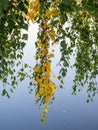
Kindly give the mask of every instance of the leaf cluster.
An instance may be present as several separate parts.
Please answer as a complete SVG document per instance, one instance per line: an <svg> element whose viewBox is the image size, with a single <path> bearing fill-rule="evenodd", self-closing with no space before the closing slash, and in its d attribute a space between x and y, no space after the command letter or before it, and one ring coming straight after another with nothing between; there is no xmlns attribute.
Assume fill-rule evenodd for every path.
<svg viewBox="0 0 98 130"><path fill-rule="evenodd" d="M22 60L21 60L23 56L23 49L26 43L25 44L25 40L27 40L27 34L22 34L21 31L22 29L27 31L28 29L28 22L26 18L26 17L28 10L28 2L25 0L4 0L0 0L0 80L2 80L3 84L9 83L9 81L14 88L17 84L16 72L16 67L22 64ZM10 78L10 79L8 78L9 76Z"/></svg>

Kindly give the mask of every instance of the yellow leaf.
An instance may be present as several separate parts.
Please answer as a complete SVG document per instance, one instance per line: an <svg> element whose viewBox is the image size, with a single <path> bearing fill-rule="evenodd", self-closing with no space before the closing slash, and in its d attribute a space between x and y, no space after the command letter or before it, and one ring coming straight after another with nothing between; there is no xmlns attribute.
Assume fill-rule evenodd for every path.
<svg viewBox="0 0 98 130"><path fill-rule="evenodd" d="M54 54L49 54L49 58L55 57L54 56Z"/></svg>
<svg viewBox="0 0 98 130"><path fill-rule="evenodd" d="M45 102L48 103L50 102L51 98L50 96L46 96L45 98Z"/></svg>

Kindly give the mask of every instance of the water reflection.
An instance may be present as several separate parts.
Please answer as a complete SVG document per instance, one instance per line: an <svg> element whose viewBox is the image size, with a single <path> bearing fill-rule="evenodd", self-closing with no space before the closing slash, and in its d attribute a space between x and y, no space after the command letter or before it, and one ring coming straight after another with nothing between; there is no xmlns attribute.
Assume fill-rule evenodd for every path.
<svg viewBox="0 0 98 130"><path fill-rule="evenodd" d="M50 46L49 43L51 37L52 36L50 35L55 33L51 30L50 29L52 28L46 29L48 25L47 24L48 24L45 20L45 22L39 29L39 33L40 37L37 42L36 45L37 50L36 53L35 57L37 62L34 68L33 67L34 73L33 71L34 80L33 85L37 86L36 87L35 90L35 98L37 99L36 102L40 104L40 105L45 107L44 108L42 115L42 121L45 122L46 114L47 113L49 108L49 104L52 102L56 87L54 82L51 79L51 74L54 77L56 77L53 73L51 69L51 58L54 57L54 53L53 52L55 51L49 51ZM40 36L43 34L40 34L40 30L42 30L44 35L45 36ZM46 24L46 26L44 28L43 26ZM48 31L48 36L47 34ZM55 37L54 35L53 37Z"/></svg>
<svg viewBox="0 0 98 130"><path fill-rule="evenodd" d="M74 92L78 91L76 90L80 91L82 91L80 90L87 86L88 86L87 90L89 98L91 98L92 101L92 96L93 96L98 93L98 86L97 82L98 72L98 51L97 46L93 46L93 43L91 46L89 43L89 45L85 43L86 44L82 44L78 46L76 57L76 61L74 65L76 69L76 73L74 81L74 85L75 84L73 88Z"/></svg>
<svg viewBox="0 0 98 130"><path fill-rule="evenodd" d="M36 64L33 68L33 80L31 77L32 82L30 82L33 89L35 85L35 94L36 102L43 108L42 119L43 122L46 122L46 115L48 111L50 104L53 102L54 98L55 92L57 89L58 83L57 79L61 81L61 79L62 79L61 85L64 81L63 86L66 86L67 80L65 83L65 79L62 78L63 76L64 78L64 73L60 73L61 74L61 78L60 78L59 77L59 71L61 68L57 66L56 65L54 69L51 65L52 63L55 59L54 54L55 56L58 55L58 51L57 50L56 55L54 51L50 51L49 46L48 44L44 44L42 40L44 39L39 39L37 43L36 60ZM73 67L75 67L75 70L76 74L74 79L73 77L74 86L72 83L72 86L70 88L72 87L73 91L74 94L78 93L76 92L85 89L85 91L87 91L88 98L87 102L88 102L93 99L93 95L94 97L98 92L97 80L98 68L98 50L96 45L92 44L88 44L84 43L86 44L81 44L77 45L77 50L75 55L76 59L75 63L73 63ZM3 87L2 96L5 95L9 97L9 93L8 87L6 90L6 87ZM25 76L23 71L24 67L20 72L21 73L20 80L23 76L23 78L21 81L25 79ZM68 66L65 65L64 68L67 73ZM58 47L59 49L59 44L58 46L55 50L55 46L53 46L55 51ZM6 75L7 74L3 73L4 76L2 77L6 77ZM56 75L52 70L52 69L55 70ZM59 54L59 57L56 58L60 60L60 56ZM59 68L58 72L57 73L57 68ZM10 73L12 76L14 75L10 72ZM55 82L55 77L56 79L57 82ZM48 43L47 40L46 43ZM31 66L30 70L32 68ZM10 91L12 91L11 88ZM64 48L67 49L69 48ZM54 58L53 60L53 56ZM72 56L71 58L73 58ZM61 70L60 72L62 72ZM65 111L64 109L63 111ZM54 63L55 65L55 62ZM30 71L29 72L30 74Z"/></svg>
<svg viewBox="0 0 98 130"><path fill-rule="evenodd" d="M10 44L5 44L7 45L3 47L1 40L0 42L0 79L2 79L3 83L3 87L2 96L7 95L5 96L9 97L9 94L5 86L5 84L8 80L7 81L8 76L10 76L9 80L11 80L11 84L15 89L15 85L17 86L18 81L16 82L17 77L20 81L26 80L24 79L28 77L31 81L30 82L31 90L35 90L35 95L36 103L37 103L43 108L42 119L43 122L46 122L46 115L48 111L50 104L53 102L58 83L60 81L59 85L61 88L65 86L67 82L67 80L65 83L65 78L68 72L68 68L70 65L69 59L73 57L71 56L74 52L75 49L75 57L76 58L75 62L72 67L75 67L76 74L71 87L73 91L73 94L76 94L78 90L79 91L86 88L86 89L88 97L87 103L88 102L93 99L93 95L94 97L98 92L97 80L98 68L98 47L97 43L98 41L97 34L97 30L96 28L97 24L96 19L92 18L84 9L81 13L80 9L77 14L74 11L72 21L71 20L70 15L68 15L67 22L71 21L70 23L70 27L64 25L66 20L60 17L59 16L59 9L56 7L55 2L48 8L44 8L43 10L42 19L39 19L38 23L40 24L39 27L37 37L36 48L36 52L35 56L36 64L34 67L29 67L28 64L24 64L20 61L22 61L23 52L22 50L24 46L23 43L19 48L19 54L17 47L15 48L14 44L9 48L13 48L13 49L9 51L8 46ZM61 55L60 60L58 64L60 65L59 72L60 73L54 74L54 73L51 66L52 62L52 58L55 58L54 53L55 47L58 42L60 42L59 48L61 53ZM34 22L35 18L36 20L39 15L39 13L40 7L36 5L40 5L39 1L34 1L34 5L32 1L30 4L30 9L31 13L29 15L30 19ZM18 70L13 68L14 65L18 66L19 63L22 67L19 71L17 76L15 73ZM17 64L15 60L16 59L19 58L19 62ZM31 69L33 70L29 71L25 71L26 68ZM4 51L5 47L6 48L7 56ZM57 80L59 81L55 82L55 78L59 79ZM28 73L32 72L30 77ZM13 89L10 89L10 92L13 92ZM70 41L68 45L68 43L67 38ZM61 18L61 21L59 21L59 18ZM84 22L87 20L89 22ZM44 4L48 4L46 3L44 2ZM14 39L10 39L11 41ZM63 110L64 114L65 110ZM49 11L49 13L46 12ZM53 49L50 48L53 47Z"/></svg>
<svg viewBox="0 0 98 130"><path fill-rule="evenodd" d="M51 106L48 113L47 114L47 118L48 124L46 125L42 123L40 123L40 115L42 114L42 110L39 109L37 105L35 105L35 99L34 92L30 95L28 92L28 88L25 86L28 86L28 80L24 81L21 83L19 83L19 85L11 96L10 100L9 100L5 97L0 96L0 129L3 130L22 130L20 129L29 130L35 129L40 130L40 129L47 130L45 129L50 130L58 129L65 130L71 129L69 130L77 129L81 130L86 129L97 129L98 127L98 116L97 112L98 108L98 95L95 95L94 100L94 102L92 103L87 104L86 102L87 96L85 87L84 90L76 96L72 96L71 94L72 90L71 86L73 85L73 81L75 74L75 70L73 69L68 69L67 75L65 79L64 80L64 88L58 91L56 91L55 96L55 100L53 104ZM32 41L36 40L36 35L34 40L31 36L31 38L26 47L24 50L25 52L24 58L24 62L30 63L30 65L35 66L35 60L33 64L32 62L35 59L32 57L35 53L34 46L32 46ZM53 55L58 56L51 60L53 61L52 62L51 67L57 75L59 71L56 67L56 61L58 64L60 57L59 50L59 46L55 47L55 54ZM74 64L74 61L72 57L71 65L72 64ZM56 82L54 83L58 84L58 80L56 79L55 78ZM32 27L36 30L37 26L34 28L33 24ZM9 86L5 86L8 88L9 90ZM32 36L31 32L30 35ZM32 61L31 60L28 59L32 59ZM2 91L1 89L0 92Z"/></svg>
<svg viewBox="0 0 98 130"><path fill-rule="evenodd" d="M92 96L96 96L98 92L97 84L98 64L98 47L93 43L89 44L83 41L76 46L76 60L74 64L76 73L74 81L74 85L73 86L72 77L73 76L72 71L66 80L66 74L68 74L68 69L69 63L68 61L72 52L72 46L67 46L65 39L61 43L59 47L62 54L59 64L63 67L60 70L60 74L55 75L51 68L57 72L58 67L53 68L51 65L53 60L52 59L54 56L54 50L49 51L50 45L48 44L50 36L53 40L58 36L54 31L55 29L48 24L47 21L44 21L44 26L42 22L40 30L47 36L44 37L39 33L40 38L37 40L36 47L37 49L35 57L36 59L36 65L32 68L31 66L32 71L28 71L29 73L33 71L33 77L29 77L31 81L30 84L35 91L35 93L31 92L36 96L32 96L26 93L27 92L24 86L27 86L27 81L20 84L20 87L16 88L17 92L12 95L11 102L7 100L2 99L4 107L0 107L1 117L0 115L1 120L0 129L22 129L27 129L31 130L32 128L37 129L64 129L71 129L75 128L81 129L88 128L98 128L97 120L98 120L97 110L98 108L97 99L93 105L89 104L88 107L83 101L84 97L84 93L86 93L85 86L87 86L88 98L92 101ZM52 109L50 109L50 115L48 116L48 120L51 124L48 126L44 126L38 122L41 111L37 109L34 105L32 107L32 98L36 98L36 102L43 108L42 119L43 122L46 122L46 115L51 104L54 99L55 95L56 99L53 105ZM17 77L15 74L13 78L13 72L17 71L10 71L10 68L13 67L12 64L6 72L4 66L2 67L3 62L7 68L7 58L5 62L5 57L3 57L3 61L1 58L0 70L3 70L0 75L4 82L5 82L8 75L7 71L9 71L10 76L11 74L12 85L16 84L13 80ZM24 72L24 68L28 67L28 64L22 65L22 70L21 68L19 74L20 81L24 80L27 75L28 74ZM72 88L75 95L77 92L77 90L80 91L84 88L85 92L83 93L81 92L80 96L72 97L69 92L72 86ZM63 89L58 91L56 91L58 83L57 79L61 81L61 87L67 86L67 89ZM9 98L8 91L9 87L4 85L2 95L7 95ZM89 26L82 28L83 32ZM22 58L18 53L16 57ZM85 35L81 34L82 40ZM15 59L14 54L10 55ZM51 40L51 45L55 45L54 44ZM2 46L0 51L3 53ZM58 13L53 15L57 17ZM30 60L34 62L31 56ZM18 98L15 100L14 95ZM88 31L86 37L88 39ZM56 80L57 82L52 78L57 78ZM14 90L10 89L11 93ZM56 55L59 55L58 51ZM35 115L32 117L32 113ZM63 65L61 64L64 60ZM47 26L49 27L47 30ZM9 61L10 57L8 60ZM32 62L31 65L32 67ZM32 124L33 121L33 126Z"/></svg>

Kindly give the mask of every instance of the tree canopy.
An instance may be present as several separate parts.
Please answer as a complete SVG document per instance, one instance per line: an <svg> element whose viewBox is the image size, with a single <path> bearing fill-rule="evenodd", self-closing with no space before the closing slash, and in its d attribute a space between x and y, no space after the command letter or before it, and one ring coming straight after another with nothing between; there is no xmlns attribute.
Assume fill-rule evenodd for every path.
<svg viewBox="0 0 98 130"><path fill-rule="evenodd" d="M25 45L25 40L27 40L27 34L22 34L21 31L22 29L27 30L28 28L28 21L27 21L25 16L27 15L28 9L28 2L26 1L18 1L12 0L14 1L3 0L5 1L0 0L0 80L2 80L4 84L9 82L11 79L11 85L15 87L17 84L15 72L16 72L15 67L16 66L18 66L23 63L21 61L23 53L23 49ZM24 73L23 75L21 71L21 76L24 77ZM10 75L10 79L9 80L8 75ZM5 90L4 91L7 93ZM16 60L17 58L17 62Z"/></svg>
<svg viewBox="0 0 98 130"><path fill-rule="evenodd" d="M38 23L39 29L37 36L37 40L35 44L36 48L36 55L35 53L36 64L33 70L33 75L31 83L30 81L31 89L35 87L35 96L36 100L39 104L44 106L44 110L42 116L42 120L45 121L46 114L48 111L48 107L54 98L55 90L56 92L57 86L52 79L56 77L60 81L59 88L64 86L63 80L67 73L67 70L70 65L70 55L74 55L75 59L75 63L74 63L73 67L75 67L76 74L73 83L72 89L74 94L82 89L87 85L88 98L87 102L92 99L93 96L98 92L98 88L96 79L98 72L98 0L11 0L13 1L7 0L0 0L0 79L4 84L10 82L8 77L10 74L11 84L14 88L17 84L17 78L20 78L21 81L25 79L28 75L24 70L28 65L22 63L23 49L26 43L28 35L21 32L21 29L28 30L28 24L30 20L33 23ZM50 59L54 57L54 49L57 44L61 45L60 46L61 57L59 63L61 69L60 70L59 75L55 76L54 72L51 69L51 64L52 60ZM21 65L21 68L16 75L16 70L14 66L18 66ZM4 89L2 95L6 95L9 96L5 88ZM52 50L48 49L52 47ZM69 42L66 40L68 38Z"/></svg>

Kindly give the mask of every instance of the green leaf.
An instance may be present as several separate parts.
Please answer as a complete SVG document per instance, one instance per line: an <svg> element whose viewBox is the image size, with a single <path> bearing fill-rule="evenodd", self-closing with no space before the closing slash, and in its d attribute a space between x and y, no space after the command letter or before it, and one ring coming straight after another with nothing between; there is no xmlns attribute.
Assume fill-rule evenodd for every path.
<svg viewBox="0 0 98 130"><path fill-rule="evenodd" d="M75 85L71 88L73 89L73 93L77 92L76 91L77 86Z"/></svg>
<svg viewBox="0 0 98 130"><path fill-rule="evenodd" d="M6 10L6 7L7 9L9 2L8 4L8 0L0 0L0 9L2 9ZM1 14L0 13L0 15L1 15Z"/></svg>
<svg viewBox="0 0 98 130"><path fill-rule="evenodd" d="M5 96L6 95L9 99L10 97L7 91L6 90L5 88L2 92L2 96Z"/></svg>
<svg viewBox="0 0 98 130"><path fill-rule="evenodd" d="M67 47L66 42L64 39L63 42L62 40L60 44L61 46L61 47L65 49Z"/></svg>
<svg viewBox="0 0 98 130"><path fill-rule="evenodd" d="M24 23L22 27L23 29L28 30L28 24L26 24Z"/></svg>
<svg viewBox="0 0 98 130"><path fill-rule="evenodd" d="M22 38L23 40L27 40L28 38L28 34L23 34Z"/></svg>
<svg viewBox="0 0 98 130"><path fill-rule="evenodd" d="M61 78L61 76L58 76L59 81Z"/></svg>
<svg viewBox="0 0 98 130"><path fill-rule="evenodd" d="M7 83L7 79L6 76L3 80L3 83Z"/></svg>
<svg viewBox="0 0 98 130"><path fill-rule="evenodd" d="M13 89L10 89L10 92L13 93Z"/></svg>
<svg viewBox="0 0 98 130"><path fill-rule="evenodd" d="M70 0L62 0L64 1L64 5L68 5L69 1Z"/></svg>
<svg viewBox="0 0 98 130"><path fill-rule="evenodd" d="M67 67L68 65L67 61L64 61L63 65L65 66L63 67Z"/></svg>
<svg viewBox="0 0 98 130"><path fill-rule="evenodd" d="M24 64L24 67L27 68L28 66L28 64Z"/></svg>
<svg viewBox="0 0 98 130"><path fill-rule="evenodd" d="M32 86L32 82L30 82L29 85Z"/></svg>
<svg viewBox="0 0 98 130"><path fill-rule="evenodd" d="M88 104L90 102L88 98L87 101Z"/></svg>
<svg viewBox="0 0 98 130"><path fill-rule="evenodd" d="M2 96L4 96L6 94L6 90L5 88L2 92Z"/></svg>
<svg viewBox="0 0 98 130"><path fill-rule="evenodd" d="M10 68L9 72L12 76L13 74L13 72Z"/></svg>
<svg viewBox="0 0 98 130"><path fill-rule="evenodd" d="M25 42L21 42L21 47L24 48L26 44Z"/></svg>
<svg viewBox="0 0 98 130"><path fill-rule="evenodd" d="M64 14L60 16L62 17L60 19L62 24L66 24L65 23L67 20L67 16L68 15Z"/></svg>

